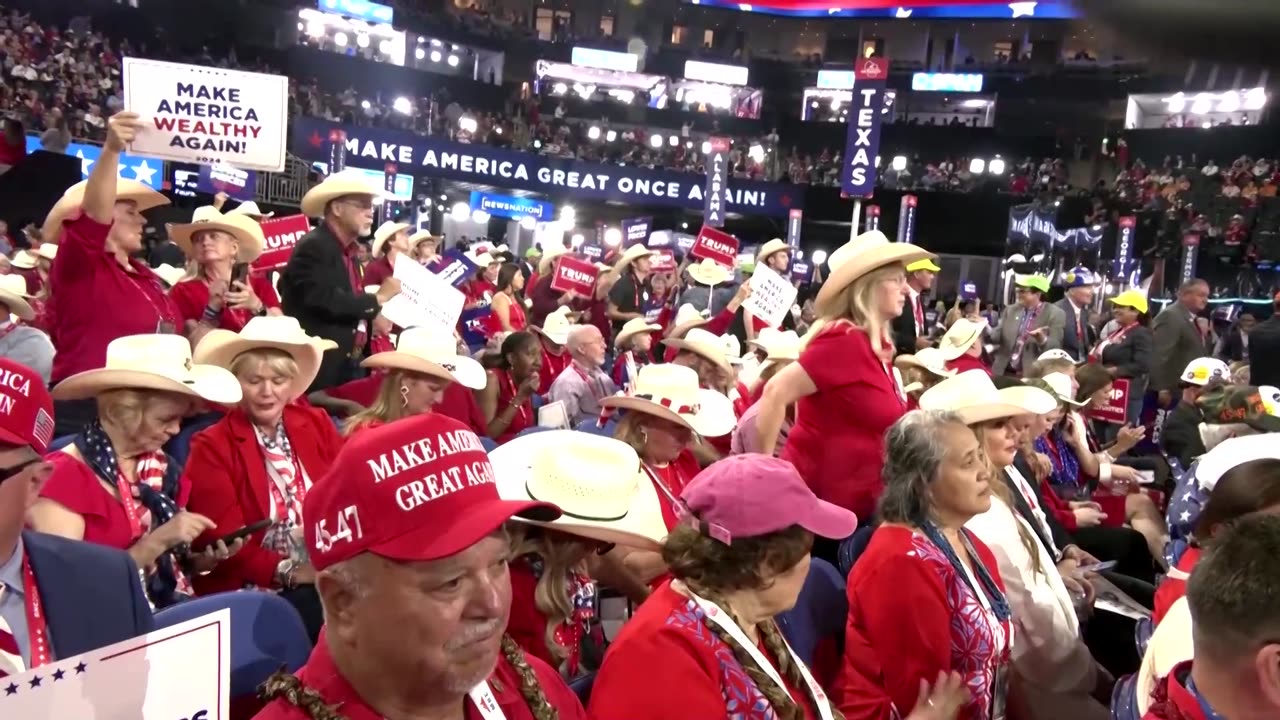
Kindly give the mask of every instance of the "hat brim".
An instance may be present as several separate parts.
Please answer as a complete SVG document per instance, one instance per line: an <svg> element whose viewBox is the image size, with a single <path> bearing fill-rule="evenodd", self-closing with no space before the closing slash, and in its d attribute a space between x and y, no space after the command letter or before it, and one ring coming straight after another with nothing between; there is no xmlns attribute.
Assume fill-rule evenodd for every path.
<svg viewBox="0 0 1280 720"><path fill-rule="evenodd" d="M851 511L820 499L814 496L811 504L805 511L802 518L797 518L794 524L798 525L816 536L835 540L839 540L849 537L856 531L858 523L857 516Z"/></svg>
<svg viewBox="0 0 1280 720"><path fill-rule="evenodd" d="M550 266L561 256L572 254L567 248L562 251L556 250L551 250L545 251L538 263L538 276L546 275L550 269Z"/></svg>
<svg viewBox="0 0 1280 720"><path fill-rule="evenodd" d="M450 557L474 545L499 529L509 520L516 518L550 521L560 516L561 512L554 504L531 501L516 501L492 499L468 506L465 510L449 517L443 522L420 526L408 532L369 548L369 552L387 559L403 562L423 562Z"/></svg>
<svg viewBox="0 0 1280 720"><path fill-rule="evenodd" d="M664 344L670 348L691 352L714 363L727 372L732 373L732 367L722 348L711 349L701 343L692 343L683 338L667 339Z"/></svg>
<svg viewBox="0 0 1280 720"><path fill-rule="evenodd" d="M342 179L335 181L328 179L314 186L304 194L300 207L303 214L309 217L322 217L326 206L332 201L345 196L371 196L375 202L384 200L386 196L383 190L361 182L348 179Z"/></svg>
<svg viewBox="0 0 1280 720"><path fill-rule="evenodd" d="M705 325L710 322L710 318L699 318L699 319L675 325L671 327L667 334L668 339L664 340L664 344L669 344L683 337L688 331Z"/></svg>
<svg viewBox="0 0 1280 720"><path fill-rule="evenodd" d="M512 518L517 521L602 542L653 551L660 551L663 538L667 535L667 528L662 515L660 501L652 481L636 467L637 491L625 516L617 520L601 521L563 514L558 518L548 521L520 518ZM538 502L529 492L530 482L533 478L532 447L548 441L544 435L534 434L516 438L492 451L489 456L494 469L499 493L505 501Z"/></svg>
<svg viewBox="0 0 1280 720"><path fill-rule="evenodd" d="M661 326L654 324L647 324L634 330L627 332L620 332L616 337L614 341L615 347L623 347L624 343L637 335L661 330Z"/></svg>
<svg viewBox="0 0 1280 720"><path fill-rule="evenodd" d="M563 333L557 332L549 332L543 328L538 326L530 326L530 330L544 337L555 344L563 346L567 344L572 327L566 328Z"/></svg>
<svg viewBox="0 0 1280 720"><path fill-rule="evenodd" d="M938 377L947 378L952 377L957 374L955 370L933 367L926 364L918 360L915 355L908 354L906 355L900 355L894 359L894 364L918 368L930 373ZM949 360L956 358L945 358Z"/></svg>
<svg viewBox="0 0 1280 720"><path fill-rule="evenodd" d="M832 303L847 287L863 275L887 265L898 263L905 265L920 259L934 259L936 255L917 246L907 243L891 242L866 251L850 259L832 271L820 288L815 299L815 306L819 314L825 316L838 312L837 308L832 308Z"/></svg>
<svg viewBox="0 0 1280 720"><path fill-rule="evenodd" d="M27 299L22 296L7 290L0 289L0 302L6 305L11 313L24 321L29 322L35 318L35 313Z"/></svg>
<svg viewBox="0 0 1280 720"><path fill-rule="evenodd" d="M633 262L640 259L649 257L654 254L652 250L644 246L638 245L634 245L622 254L612 267L616 270L621 270ZM639 251L631 252L635 248L642 248Z"/></svg>
<svg viewBox="0 0 1280 720"><path fill-rule="evenodd" d="M71 187L52 207L41 228L41 241L57 244L60 239L63 223L82 206L87 181L83 181ZM133 201L139 213L170 203L170 199L137 180L117 179L115 202Z"/></svg>
<svg viewBox="0 0 1280 720"><path fill-rule="evenodd" d="M217 366L230 371L230 366L239 355L253 350L276 350L288 354L297 366L297 373L290 384L289 395L291 401L302 396L318 374L323 354L316 344L246 339L235 332L223 329L215 329L208 332L193 351L193 362Z"/></svg>
<svg viewBox="0 0 1280 720"><path fill-rule="evenodd" d="M370 252L373 257L380 257L387 242L401 232L408 230L411 226L406 223L396 223L397 228L393 231L386 234L380 238L376 237L371 245Z"/></svg>
<svg viewBox="0 0 1280 720"><path fill-rule="evenodd" d="M779 252L789 252L793 249L786 242L778 239L774 239L767 242L761 247L757 254L757 263L762 263L775 254Z"/></svg>
<svg viewBox="0 0 1280 720"><path fill-rule="evenodd" d="M688 268L686 271L690 277L697 283L703 285L717 285L727 283L732 277L732 272L720 265L715 266L721 270L719 271L706 269L696 265Z"/></svg>
<svg viewBox="0 0 1280 720"><path fill-rule="evenodd" d="M621 395L606 397L600 401L601 408L613 408L634 411L654 416L687 428L702 437L721 437L732 432L737 422L730 399L712 390L699 389L699 412L691 414L679 414L660 404L640 398Z"/></svg>
<svg viewBox="0 0 1280 720"><path fill-rule="evenodd" d="M11 267L19 269L28 270L35 269L38 264L38 257L33 253L28 253L28 251L19 251L10 261Z"/></svg>
<svg viewBox="0 0 1280 720"><path fill-rule="evenodd" d="M926 260L922 261L916 261L921 265L918 267L908 268L908 272L928 271L936 273L941 272L941 267L939 266L931 260Z"/></svg>
<svg viewBox="0 0 1280 720"><path fill-rule="evenodd" d="M486 372L481 364L472 358L459 355L450 357L445 364L434 362L413 354L396 350L378 353L364 359L361 363L362 367L374 369L397 369L410 371L456 382L472 390L482 390L487 384ZM454 364L452 371L446 364Z"/></svg>
<svg viewBox="0 0 1280 720"><path fill-rule="evenodd" d="M191 372L192 379L188 381L179 380L168 376L142 370L133 370L101 368L82 372L71 376L57 384L50 392L54 400L89 399L109 390L124 389L151 390L185 395L224 405L236 405L242 398L242 391L238 380L228 370L210 365L193 365Z"/></svg>
<svg viewBox="0 0 1280 720"><path fill-rule="evenodd" d="M1005 403L989 403L952 410L965 425L972 425L989 421L1033 413L1022 406Z"/></svg>
<svg viewBox="0 0 1280 720"><path fill-rule="evenodd" d="M938 348L939 354L945 361L952 361L962 356L981 338L984 327L972 332L970 337L960 339L963 344L957 345L948 343L944 344L940 342Z"/></svg>
<svg viewBox="0 0 1280 720"><path fill-rule="evenodd" d="M260 257L264 249L263 243L244 229L234 225L217 221L167 225L166 230L169 237L184 253L188 258L192 257L195 233L207 231L221 231L234 237L238 245L237 262L251 263Z"/></svg>

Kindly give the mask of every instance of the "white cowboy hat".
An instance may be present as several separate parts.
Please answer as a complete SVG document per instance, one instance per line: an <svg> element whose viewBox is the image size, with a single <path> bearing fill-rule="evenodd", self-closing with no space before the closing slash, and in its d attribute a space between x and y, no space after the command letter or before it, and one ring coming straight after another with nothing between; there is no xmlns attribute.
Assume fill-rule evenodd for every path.
<svg viewBox="0 0 1280 720"><path fill-rule="evenodd" d="M669 348L691 352L715 363L728 373L732 373L732 369L726 353L727 349L724 340L701 328L692 328L682 338L666 339L665 345Z"/></svg>
<svg viewBox="0 0 1280 720"><path fill-rule="evenodd" d="M1212 380L1217 379L1229 382L1231 377L1230 368L1226 363L1216 358L1208 357L1199 357L1190 362L1184 370L1180 377L1181 382L1202 387Z"/></svg>
<svg viewBox="0 0 1280 720"><path fill-rule="evenodd" d="M735 335L729 334L725 334L720 336L721 343L724 351L726 361L733 365L741 365L743 362L743 355L741 343Z"/></svg>
<svg viewBox="0 0 1280 720"><path fill-rule="evenodd" d="M371 247L371 256L376 257L381 256L386 242L400 232L409 229L412 225L405 223L388 221L383 223L376 229Z"/></svg>
<svg viewBox="0 0 1280 720"><path fill-rule="evenodd" d="M686 271L692 280L703 285L715 285L727 283L732 277L732 270L710 259L703 259L699 263L689 266Z"/></svg>
<svg viewBox="0 0 1280 720"><path fill-rule="evenodd" d="M747 344L756 346L764 350L767 355L767 360L798 360L801 351L802 341L794 330L780 330L776 328L769 327L761 330L754 340L749 340Z"/></svg>
<svg viewBox="0 0 1280 720"><path fill-rule="evenodd" d="M1087 403L1074 400L1075 384L1071 377L1063 373L1058 372L1045 375L1040 379L1051 388L1058 401L1073 407L1082 407Z"/></svg>
<svg viewBox="0 0 1280 720"><path fill-rule="evenodd" d="M517 521L606 543L658 551L667 532L656 490L643 471L636 451L624 442L599 435L568 430L554 430L518 437L490 452L499 494L505 500L537 498L556 505L564 512L558 519L551 522Z"/></svg>
<svg viewBox="0 0 1280 720"><path fill-rule="evenodd" d="M944 361L950 361L961 357L972 347L974 343L979 341L987 327L985 320L976 321L965 318L960 318L954 322L939 341L938 349Z"/></svg>
<svg viewBox="0 0 1280 720"><path fill-rule="evenodd" d="M1036 362L1063 360L1072 362L1074 364L1084 364L1078 361L1065 350L1058 348L1054 348L1045 351L1037 357Z"/></svg>
<svg viewBox="0 0 1280 720"><path fill-rule="evenodd" d="M627 267L633 262L639 259L648 257L652 255L653 251L641 244L636 244L626 249L618 259L613 263L613 268L620 271Z"/></svg>
<svg viewBox="0 0 1280 720"><path fill-rule="evenodd" d="M1205 454L1200 456L1196 464L1196 481L1202 490L1211 492L1220 478L1232 469L1247 462L1263 459L1280 459L1280 437L1275 433L1261 433L1228 438L1222 441Z"/></svg>
<svg viewBox="0 0 1280 720"><path fill-rule="evenodd" d="M35 269L38 265L38 255L32 251L21 249L16 252L11 261L12 267L23 269Z"/></svg>
<svg viewBox="0 0 1280 720"><path fill-rule="evenodd" d="M31 322L36 314L28 301L29 298L26 279L22 274L14 274L0 275L0 302L7 306L11 314L24 321Z"/></svg>
<svg viewBox="0 0 1280 720"><path fill-rule="evenodd" d="M56 385L51 392L56 400L71 400L93 398L103 392L116 389L133 389L163 391L197 397L213 403L233 406L243 398L239 381L227 370L217 366L193 363L190 344L184 336L173 334L145 334L119 337L108 343L104 367L75 374Z"/></svg>
<svg viewBox="0 0 1280 720"><path fill-rule="evenodd" d="M644 318L633 318L625 323L619 331L615 338L614 342L615 346L620 348L625 347L625 342L635 335L642 333L657 331L661 330L661 326L647 323Z"/></svg>
<svg viewBox="0 0 1280 720"><path fill-rule="evenodd" d="M228 370L237 357L248 351L266 349L278 350L289 355L297 365L297 375L293 378L289 393L290 400L300 397L313 382L320 368L323 353L319 343L320 339L306 334L295 317L275 315L252 317L239 333L223 329L215 329L208 332L195 348L193 355L194 362L217 366Z"/></svg>
<svg viewBox="0 0 1280 720"><path fill-rule="evenodd" d="M400 369L457 382L471 390L482 390L486 385L486 372L479 362L469 357L458 354L457 344L453 336L423 327L405 328L397 339L395 351L377 353L363 360L360 366L368 368Z"/></svg>
<svg viewBox="0 0 1280 720"><path fill-rule="evenodd" d="M443 239L442 237L433 235L429 230L424 229L410 235L409 240L410 246L415 248L423 242L430 241L438 245Z"/></svg>
<svg viewBox="0 0 1280 720"><path fill-rule="evenodd" d="M542 276L547 274L552 264L558 258L563 255L570 254L572 251L561 244L553 244L545 249L538 263L538 275Z"/></svg>
<svg viewBox="0 0 1280 720"><path fill-rule="evenodd" d="M249 263L260 257L265 247L265 238L261 227L257 222L245 215L224 215L211 206L205 206L194 210L191 223L166 225L168 236L176 244L189 256L193 255L194 237L197 233L214 230L225 232L234 238L238 248L236 260L240 262Z"/></svg>
<svg viewBox="0 0 1280 720"><path fill-rule="evenodd" d="M790 252L792 249L790 245L782 239L774 238L763 244L757 252L756 259L756 263L763 263L774 254L780 252Z"/></svg>
<svg viewBox="0 0 1280 720"><path fill-rule="evenodd" d="M329 176L306 192L301 202L302 213L309 217L322 217L327 205L332 201L345 196L370 196L375 202L385 198L384 190L367 181L365 176L352 170L345 170Z"/></svg>
<svg viewBox="0 0 1280 720"><path fill-rule="evenodd" d="M180 268L167 264L161 264L160 266L153 268L153 272L164 282L171 287L186 278L187 272L185 268Z"/></svg>
<svg viewBox="0 0 1280 720"><path fill-rule="evenodd" d="M604 398L599 402L602 408L623 409L648 414L685 427L703 437L719 437L730 433L736 424L732 403L727 397L713 390L699 388L697 371L683 366L666 363L646 365L640 368L629 394L620 394Z"/></svg>
<svg viewBox="0 0 1280 720"><path fill-rule="evenodd" d="M570 310L568 306L562 306L554 312L547 315L541 326L532 326L531 330L542 335L552 342L558 345L565 345L574 326L570 318Z"/></svg>
<svg viewBox="0 0 1280 720"><path fill-rule="evenodd" d="M1021 387L998 390L987 373L979 369L967 371L943 380L924 392L919 399L919 407L924 410L942 410L954 412L967 425L1030 413L1040 415L1052 412L1058 402L1048 393L1035 387Z"/></svg>
<svg viewBox="0 0 1280 720"><path fill-rule="evenodd" d="M56 243L60 239L63 222L73 213L81 208L88 180L74 184L68 188L48 213L41 229L41 238L46 242ZM115 198L117 202L131 201L135 203L138 211L140 212L171 203L168 198L137 180L119 178L116 183Z"/></svg>
<svg viewBox="0 0 1280 720"><path fill-rule="evenodd" d="M936 255L910 243L892 243L881 231L873 230L864 233L844 244L832 252L827 261L829 272L826 280L820 288L815 300L820 315L827 315L837 311L829 306L840 293L856 280L866 274L881 267L896 263L905 265L920 259L935 259Z"/></svg>
<svg viewBox="0 0 1280 720"><path fill-rule="evenodd" d="M265 219L273 217L275 213L271 212L263 213L254 201L248 201L240 204L236 207L225 214L230 215L241 215L249 217L252 219Z"/></svg>
<svg viewBox="0 0 1280 720"><path fill-rule="evenodd" d="M679 306L667 337L674 339L681 337L689 330L709 323L709 318L691 304L686 303Z"/></svg>
<svg viewBox="0 0 1280 720"><path fill-rule="evenodd" d="M35 252L39 257L51 262L56 259L58 249L58 245L45 242L47 243L41 243Z"/></svg>
<svg viewBox="0 0 1280 720"><path fill-rule="evenodd" d="M463 253L467 258L480 269L484 269L490 265L498 262L497 258L486 250L477 251L472 249Z"/></svg>
<svg viewBox="0 0 1280 720"><path fill-rule="evenodd" d="M1172 604L1149 638L1140 668L1136 674L1134 687L1139 717L1145 717L1157 685L1165 682L1169 674L1177 665L1193 659L1193 621L1185 595Z"/></svg>
<svg viewBox="0 0 1280 720"><path fill-rule="evenodd" d="M923 348L915 353L900 355L894 359L895 365L902 365L920 368L938 377L947 378L955 375L956 371L945 368L947 360L943 355L942 351L936 348Z"/></svg>

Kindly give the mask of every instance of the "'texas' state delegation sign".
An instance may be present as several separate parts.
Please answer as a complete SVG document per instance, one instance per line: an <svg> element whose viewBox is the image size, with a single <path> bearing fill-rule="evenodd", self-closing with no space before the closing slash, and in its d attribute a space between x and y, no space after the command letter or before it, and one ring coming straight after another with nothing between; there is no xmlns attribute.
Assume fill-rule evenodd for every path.
<svg viewBox="0 0 1280 720"><path fill-rule="evenodd" d="M873 193L877 174L876 161L879 149L881 119L890 64L888 58L876 58L855 59L855 82L853 90L853 110L848 121L848 132L841 178L841 188L844 194L853 197L870 197Z"/></svg>

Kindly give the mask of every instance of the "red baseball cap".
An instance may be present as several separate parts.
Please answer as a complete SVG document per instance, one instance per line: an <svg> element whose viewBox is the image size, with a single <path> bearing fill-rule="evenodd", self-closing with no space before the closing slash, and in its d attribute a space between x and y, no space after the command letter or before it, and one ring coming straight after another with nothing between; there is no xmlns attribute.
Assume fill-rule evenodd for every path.
<svg viewBox="0 0 1280 720"><path fill-rule="evenodd" d="M9 359L0 358L0 442L18 446L28 446L43 455L52 440L55 426L51 396L40 375L27 366Z"/></svg>
<svg viewBox="0 0 1280 720"><path fill-rule="evenodd" d="M729 544L733 538L757 537L798 525L821 538L842 539L853 534L857 527L855 513L817 498L790 462L762 454L746 453L721 459L701 471L683 490L682 499L696 518L707 525L708 534Z"/></svg>
<svg viewBox="0 0 1280 720"><path fill-rule="evenodd" d="M430 561L454 555L488 536L514 515L537 521L551 521L562 514L554 504L526 501L500 500L489 458L475 433L454 419L431 412L360 432L349 440L336 457L328 473L311 488L304 501L305 532L311 563L318 571L367 551L396 561Z"/></svg>

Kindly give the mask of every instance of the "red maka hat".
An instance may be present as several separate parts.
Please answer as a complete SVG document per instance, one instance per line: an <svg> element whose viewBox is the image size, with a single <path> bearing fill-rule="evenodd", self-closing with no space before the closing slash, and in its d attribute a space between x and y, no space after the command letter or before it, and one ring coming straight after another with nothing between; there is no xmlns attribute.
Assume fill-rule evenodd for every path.
<svg viewBox="0 0 1280 720"><path fill-rule="evenodd" d="M18 446L28 446L43 455L52 440L55 426L52 399L40 375L30 368L13 360L0 358L0 442Z"/></svg>

